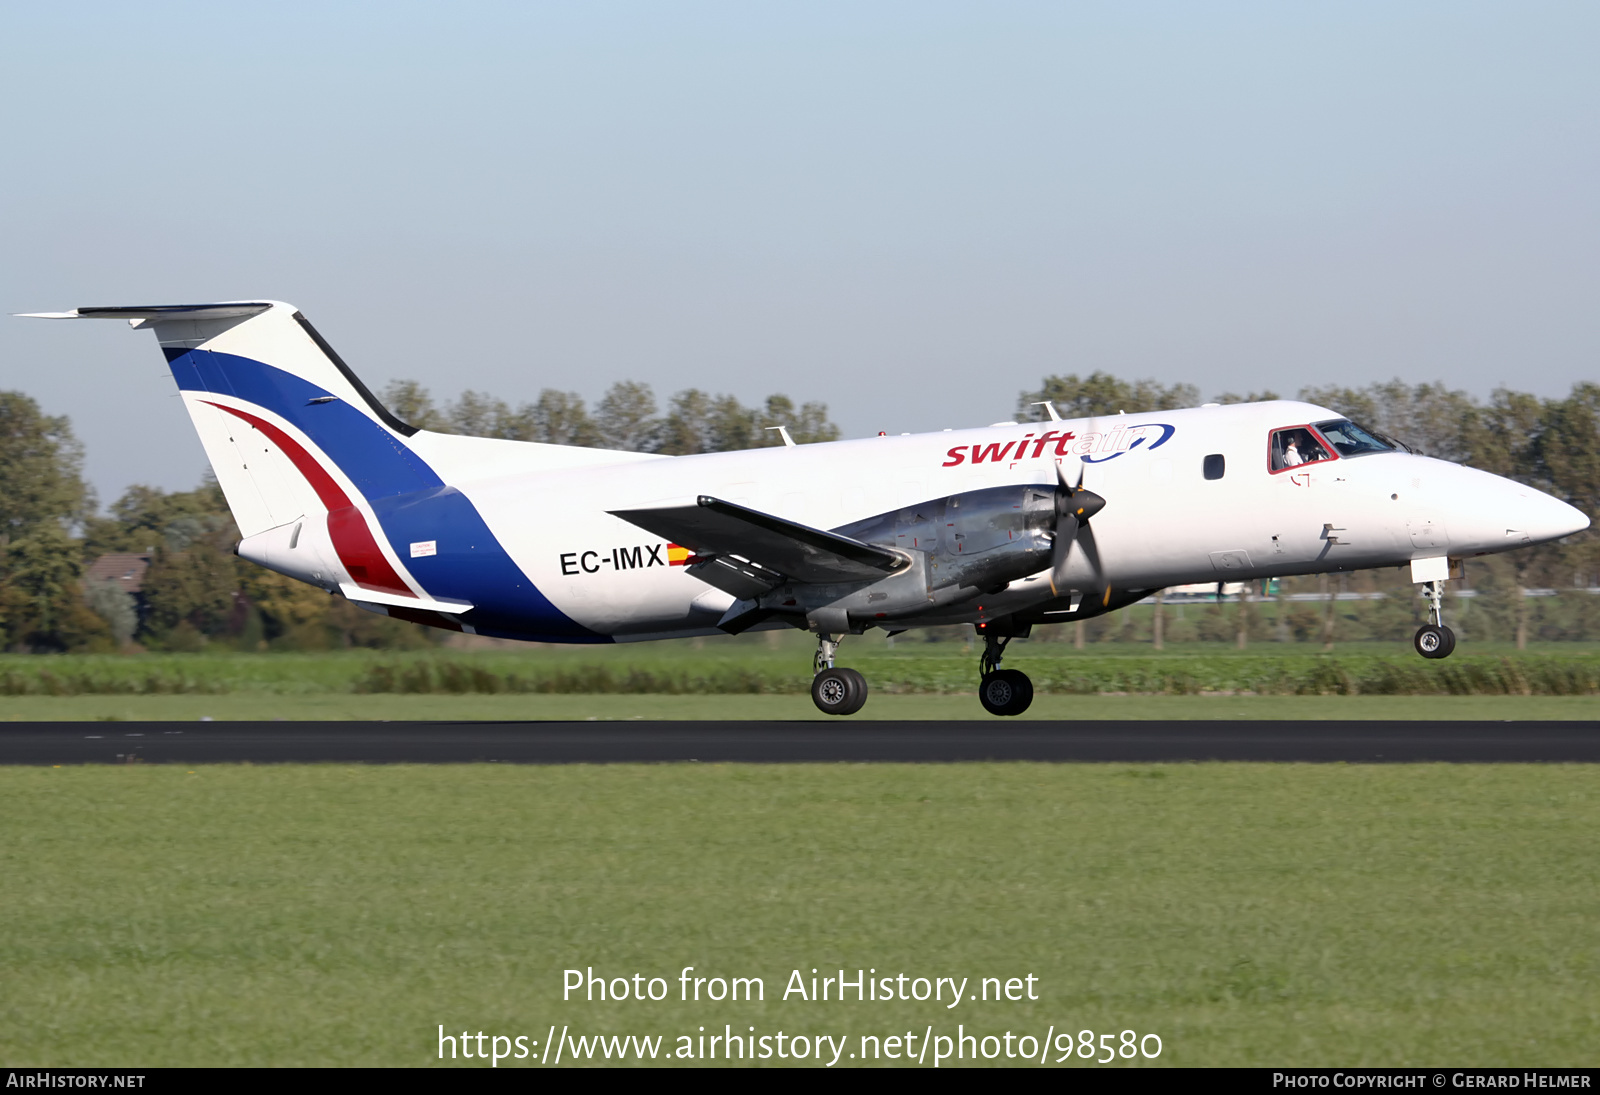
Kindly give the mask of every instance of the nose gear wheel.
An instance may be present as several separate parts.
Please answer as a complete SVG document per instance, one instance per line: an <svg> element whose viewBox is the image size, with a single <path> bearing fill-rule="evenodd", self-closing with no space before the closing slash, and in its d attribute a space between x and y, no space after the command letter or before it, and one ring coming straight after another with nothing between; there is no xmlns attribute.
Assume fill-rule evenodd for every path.
<svg viewBox="0 0 1600 1095"><path fill-rule="evenodd" d="M1430 622L1419 629L1414 635L1414 647L1421 656L1428 659L1442 659L1450 656L1456 646L1456 637L1453 631L1442 623L1442 582L1428 582L1426 592L1430 602L1429 615Z"/></svg>
<svg viewBox="0 0 1600 1095"><path fill-rule="evenodd" d="M1414 645L1417 651L1422 657L1430 659L1442 659L1447 657L1454 651L1456 640L1454 632L1448 627L1429 624L1419 629L1414 636Z"/></svg>

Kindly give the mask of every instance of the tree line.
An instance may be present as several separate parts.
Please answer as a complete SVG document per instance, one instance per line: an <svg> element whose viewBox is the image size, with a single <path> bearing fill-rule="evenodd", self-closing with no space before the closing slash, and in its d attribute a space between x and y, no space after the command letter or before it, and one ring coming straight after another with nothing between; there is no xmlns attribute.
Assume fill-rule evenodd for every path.
<svg viewBox="0 0 1600 1095"><path fill-rule="evenodd" d="M776 427L783 427L797 444L838 440L840 433L822 402L807 402L798 406L785 394L770 395L760 407L746 407L734 396L687 389L669 398L665 414L660 413L651 386L633 381L616 382L598 401L592 414L579 394L544 388L536 400L513 407L503 399L468 389L452 404L438 407L426 389L413 380L397 380L385 387L381 399L400 419L423 429L523 441L681 455L740 450L784 444Z"/></svg>
<svg viewBox="0 0 1600 1095"><path fill-rule="evenodd" d="M65 417L44 415L32 397L0 391L0 646L9 651L76 651L405 647L430 645L439 633L370 613L233 556L239 532L213 479L179 493L135 485L101 513L82 477L83 449ZM549 389L521 406L471 390L442 405L415 381L396 381L383 392L398 417L426 429L545 443L589 445L672 455L753 448L783 443L772 426L782 425L799 444L838 439L825 405L774 395L755 408L692 388L672 395L662 410L648 385L625 381L612 386L591 410L577 394ZM1498 389L1486 402L1439 385L1391 382L1359 388L1309 388L1298 393L1428 453L1517 479L1564 498L1592 516L1600 509L1600 385L1580 384L1561 400ZM1600 597L1523 599L1522 588L1591 586L1600 570L1600 542L1593 529L1566 542L1472 563L1467 578L1486 594L1472 603L1484 637L1592 638L1600 635ZM1037 401L1050 399L1065 418L1194 406L1201 400L1194 385L1123 380L1099 371L1086 376L1052 375L1017 400L1021 418L1044 419ZM140 597L130 596L116 579L85 581L89 564L113 552L150 557ZM1385 635L1401 627L1381 602L1350 602L1348 637ZM1137 613L1091 621L1090 639L1140 639ZM1265 613L1248 627L1281 638L1291 634L1286 614L1268 626ZM1201 617L1195 637L1210 638L1236 625ZM1216 396L1216 403L1277 398L1265 392ZM1295 619L1291 637L1328 628ZM1396 584L1391 577L1354 576L1344 582Z"/></svg>

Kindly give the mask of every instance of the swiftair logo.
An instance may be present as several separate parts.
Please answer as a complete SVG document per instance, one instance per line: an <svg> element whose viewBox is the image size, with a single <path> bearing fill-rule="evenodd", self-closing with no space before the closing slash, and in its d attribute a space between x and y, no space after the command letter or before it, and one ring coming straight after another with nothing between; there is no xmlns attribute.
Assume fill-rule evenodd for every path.
<svg viewBox="0 0 1600 1095"><path fill-rule="evenodd" d="M1052 457L1078 456L1086 463L1104 462L1135 450L1153 450L1166 443L1175 433L1175 426L1161 423L1145 423L1128 426L1117 425L1105 431L1089 431L1079 435L1071 431L1048 430L1037 436L1031 432L1014 441L958 446L949 449L943 467L953 467L968 463L975 464L1013 462L1043 458L1048 448Z"/></svg>

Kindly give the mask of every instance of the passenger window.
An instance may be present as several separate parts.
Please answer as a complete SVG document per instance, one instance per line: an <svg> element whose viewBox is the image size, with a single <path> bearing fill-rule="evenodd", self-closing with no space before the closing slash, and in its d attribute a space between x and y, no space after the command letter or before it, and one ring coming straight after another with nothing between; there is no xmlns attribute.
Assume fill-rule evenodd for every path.
<svg viewBox="0 0 1600 1095"><path fill-rule="evenodd" d="M1219 480L1225 475L1225 458L1223 454L1212 454L1205 457L1203 467L1205 480Z"/></svg>
<svg viewBox="0 0 1600 1095"><path fill-rule="evenodd" d="M1308 427L1301 426L1273 430L1269 442L1269 470L1274 473L1302 465L1334 459L1326 446L1314 431Z"/></svg>

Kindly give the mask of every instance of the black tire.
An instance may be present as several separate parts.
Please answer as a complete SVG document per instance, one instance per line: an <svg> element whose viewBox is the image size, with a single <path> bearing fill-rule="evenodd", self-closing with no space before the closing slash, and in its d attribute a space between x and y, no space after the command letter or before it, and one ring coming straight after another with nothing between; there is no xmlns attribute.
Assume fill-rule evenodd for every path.
<svg viewBox="0 0 1600 1095"><path fill-rule="evenodd" d="M833 667L815 675L811 689L812 698L819 711L829 715L849 715L859 710L866 700L866 684L860 674L852 670Z"/></svg>
<svg viewBox="0 0 1600 1095"><path fill-rule="evenodd" d="M1441 659L1447 657L1454 650L1455 640L1454 634L1449 628L1433 625L1423 625L1414 635L1414 647L1422 657L1430 659Z"/></svg>
<svg viewBox="0 0 1600 1095"><path fill-rule="evenodd" d="M1016 691L1016 698L1008 715L1019 715L1025 712L1031 705L1034 695L1034 689L1030 678L1023 671L1013 670L1002 670L1011 676L1013 686Z"/></svg>
<svg viewBox="0 0 1600 1095"><path fill-rule="evenodd" d="M1018 670L998 670L985 676L981 681L979 696L982 706L991 714L1002 717L1019 715L1028 709L1033 697L1033 689L1030 678Z"/></svg>
<svg viewBox="0 0 1600 1095"><path fill-rule="evenodd" d="M849 715L857 713L864 705L868 698L869 692L869 686L863 675L854 669L844 668L839 671L852 678L855 688L855 697L849 709L839 713Z"/></svg>

